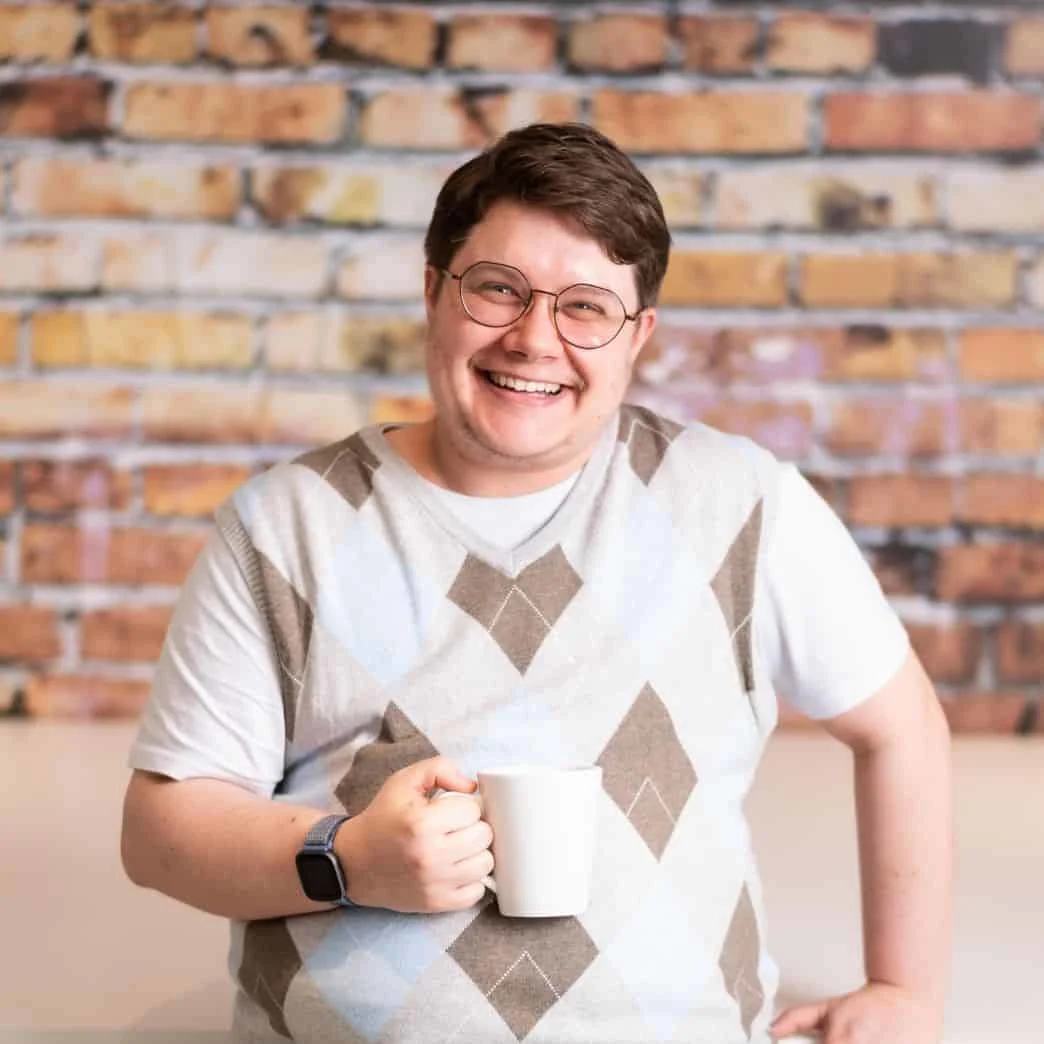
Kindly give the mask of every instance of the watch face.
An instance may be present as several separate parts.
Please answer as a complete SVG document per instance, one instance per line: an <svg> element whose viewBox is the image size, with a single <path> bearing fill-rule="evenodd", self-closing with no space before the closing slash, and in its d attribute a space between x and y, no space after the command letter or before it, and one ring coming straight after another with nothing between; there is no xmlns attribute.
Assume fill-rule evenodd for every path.
<svg viewBox="0 0 1044 1044"><path fill-rule="evenodd" d="M329 902L338 902L342 897L342 886L337 869L333 861L335 857L326 853L304 852L298 854L296 859L298 871L304 893L307 897L316 901Z"/></svg>

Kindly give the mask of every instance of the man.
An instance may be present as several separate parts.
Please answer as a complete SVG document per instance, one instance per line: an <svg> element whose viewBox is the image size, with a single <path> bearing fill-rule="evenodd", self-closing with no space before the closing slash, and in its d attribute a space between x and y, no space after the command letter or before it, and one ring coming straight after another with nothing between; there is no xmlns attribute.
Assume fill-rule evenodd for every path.
<svg viewBox="0 0 1044 1044"><path fill-rule="evenodd" d="M622 404L635 360L653 330L670 237L652 186L609 140L584 125L538 125L513 132L453 173L440 193L426 240L427 367L435 417L425 424L368 429L251 480L217 514L217 530L184 587L133 752L123 834L123 859L131 880L233 920L231 966L240 986L234 1024L240 1038L407 1042L743 1042L819 1029L827 1040L924 1044L939 1041L949 935L948 731L931 687L863 560L837 520L795 471L748 442ZM740 806L776 717L777 688L854 750L865 919L867 985L854 993L771 1017L777 970L765 951L760 887ZM599 763L604 779L592 904L580 917L530 920L503 918L480 882L492 870L491 833L474 801L431 801L436 789L471 794L477 769L510 762Z"/></svg>

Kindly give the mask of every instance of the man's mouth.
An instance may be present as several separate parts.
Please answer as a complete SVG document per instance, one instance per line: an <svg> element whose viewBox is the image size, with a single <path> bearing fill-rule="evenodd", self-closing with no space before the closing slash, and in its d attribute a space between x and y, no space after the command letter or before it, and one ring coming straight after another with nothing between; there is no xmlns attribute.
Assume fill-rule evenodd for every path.
<svg viewBox="0 0 1044 1044"><path fill-rule="evenodd" d="M505 389L528 394L546 396L557 396L562 390L565 385L548 382L526 380L490 371L480 371L487 380L494 385Z"/></svg>

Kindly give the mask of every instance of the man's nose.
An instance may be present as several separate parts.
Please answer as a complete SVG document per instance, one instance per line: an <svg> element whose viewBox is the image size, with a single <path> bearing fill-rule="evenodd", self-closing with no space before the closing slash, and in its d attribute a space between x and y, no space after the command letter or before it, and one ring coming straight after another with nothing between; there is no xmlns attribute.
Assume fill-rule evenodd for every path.
<svg viewBox="0 0 1044 1044"><path fill-rule="evenodd" d="M561 354L562 344L554 319L556 300L552 295L534 291L530 302L524 313L509 329L505 338L505 347L510 350L534 356Z"/></svg>

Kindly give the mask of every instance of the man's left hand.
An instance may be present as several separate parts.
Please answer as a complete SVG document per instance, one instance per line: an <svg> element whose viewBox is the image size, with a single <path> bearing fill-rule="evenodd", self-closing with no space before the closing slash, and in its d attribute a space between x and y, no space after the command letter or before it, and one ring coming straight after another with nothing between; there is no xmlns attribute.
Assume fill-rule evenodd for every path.
<svg viewBox="0 0 1044 1044"><path fill-rule="evenodd" d="M797 1034L818 1035L823 1044L940 1044L942 1029L941 1005L927 1002L905 989L889 984L872 982L849 994L792 1008L780 1015L771 1026L771 1033L779 1040Z"/></svg>

